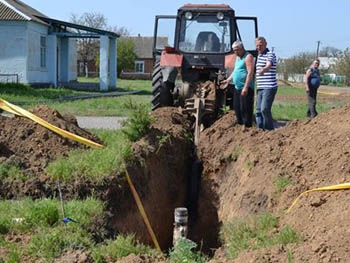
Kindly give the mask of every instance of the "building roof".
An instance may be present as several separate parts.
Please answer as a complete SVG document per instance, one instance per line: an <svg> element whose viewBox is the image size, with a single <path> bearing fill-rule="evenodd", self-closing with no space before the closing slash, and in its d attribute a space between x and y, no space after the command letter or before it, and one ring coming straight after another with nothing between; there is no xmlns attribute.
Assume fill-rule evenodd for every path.
<svg viewBox="0 0 350 263"><path fill-rule="evenodd" d="M33 8L18 0L0 0L0 20L17 21L33 21L50 26L51 30L49 31L53 34L71 37L97 37L101 35L107 35L110 37L118 38L120 35L113 32L98 29L76 24L71 23L50 18ZM90 33L84 33L80 31L85 31Z"/></svg>
<svg viewBox="0 0 350 263"><path fill-rule="evenodd" d="M46 17L46 16L35 9L18 0L0 0L0 20L31 21L35 21L43 24L47 24L42 20L40 19L36 16Z"/></svg>
<svg viewBox="0 0 350 263"><path fill-rule="evenodd" d="M129 39L135 43L135 50L134 50L138 58L142 59L153 58L153 37L149 37L135 36L133 37L129 36L127 37L122 37ZM168 38L166 37L158 37L158 39L157 43L164 43L164 46L168 45Z"/></svg>

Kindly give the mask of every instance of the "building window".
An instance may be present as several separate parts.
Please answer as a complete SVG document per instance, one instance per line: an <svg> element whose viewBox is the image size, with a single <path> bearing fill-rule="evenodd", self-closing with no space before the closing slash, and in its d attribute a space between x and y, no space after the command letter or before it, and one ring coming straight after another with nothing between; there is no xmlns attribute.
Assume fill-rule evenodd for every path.
<svg viewBox="0 0 350 263"><path fill-rule="evenodd" d="M144 61L135 61L135 72L142 73L144 73Z"/></svg>
<svg viewBox="0 0 350 263"><path fill-rule="evenodd" d="M47 48L46 41L46 37L42 36L40 38L40 66L43 68L47 67L46 66L46 46Z"/></svg>

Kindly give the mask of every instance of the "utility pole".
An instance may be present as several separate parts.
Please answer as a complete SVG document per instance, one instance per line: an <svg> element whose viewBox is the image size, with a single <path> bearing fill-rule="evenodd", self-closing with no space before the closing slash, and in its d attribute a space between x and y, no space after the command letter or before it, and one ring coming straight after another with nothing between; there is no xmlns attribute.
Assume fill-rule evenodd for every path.
<svg viewBox="0 0 350 263"><path fill-rule="evenodd" d="M319 54L319 48L321 41L317 41L317 47L316 58L318 58Z"/></svg>
<svg viewBox="0 0 350 263"><path fill-rule="evenodd" d="M273 47L272 46L271 51L274 52L275 47Z"/></svg>

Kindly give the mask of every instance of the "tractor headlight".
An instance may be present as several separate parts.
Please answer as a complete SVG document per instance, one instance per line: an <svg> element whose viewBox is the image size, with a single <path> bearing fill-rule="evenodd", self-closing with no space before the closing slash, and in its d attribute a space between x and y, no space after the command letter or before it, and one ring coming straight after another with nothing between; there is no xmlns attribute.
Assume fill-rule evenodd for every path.
<svg viewBox="0 0 350 263"><path fill-rule="evenodd" d="M187 12L186 11L185 16L187 20L192 20L193 16L192 12Z"/></svg>
<svg viewBox="0 0 350 263"><path fill-rule="evenodd" d="M218 12L217 15L217 19L219 20L223 20L224 18L224 14L222 12Z"/></svg>

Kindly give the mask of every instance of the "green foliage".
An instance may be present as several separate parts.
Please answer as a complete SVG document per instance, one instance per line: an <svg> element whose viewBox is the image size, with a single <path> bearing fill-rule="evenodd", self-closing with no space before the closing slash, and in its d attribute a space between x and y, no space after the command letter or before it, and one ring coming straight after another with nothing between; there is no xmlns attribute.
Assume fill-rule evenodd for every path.
<svg viewBox="0 0 350 263"><path fill-rule="evenodd" d="M293 263L293 255L291 250L288 250L287 253L287 262L289 263Z"/></svg>
<svg viewBox="0 0 350 263"><path fill-rule="evenodd" d="M24 200L17 201L9 200L0 202L0 225L2 225L4 230L23 232L44 227L57 226L60 221L59 219L64 216L60 212L61 205L58 200L48 199L35 200L29 199L22 199ZM93 198L89 198L81 201L73 200L65 204L66 215L82 223L87 226L94 224L95 217L103 217L104 206L102 202Z"/></svg>
<svg viewBox="0 0 350 263"><path fill-rule="evenodd" d="M337 73L346 77L347 81L348 85L349 84L350 74L350 48L347 48L341 53L337 63L336 66Z"/></svg>
<svg viewBox="0 0 350 263"><path fill-rule="evenodd" d="M221 112L224 114L228 113L230 110L230 106L225 106L221 108Z"/></svg>
<svg viewBox="0 0 350 263"><path fill-rule="evenodd" d="M239 146L236 146L234 151L231 155L231 157L230 155L231 160L236 162L238 159L238 158L242 153L242 149L241 145L237 145Z"/></svg>
<svg viewBox="0 0 350 263"><path fill-rule="evenodd" d="M114 261L120 258L133 254L139 255L144 254L152 255L157 256L161 256L161 253L156 250L135 241L135 237L132 233L126 236L120 235L117 236L116 240L108 240L102 245L95 247L92 254L95 262L99 263L105 262L105 257L107 257L111 260Z"/></svg>
<svg viewBox="0 0 350 263"><path fill-rule="evenodd" d="M82 201L83 200L72 200L68 202L65 206L65 211L66 215L81 223L85 226L93 225L96 222L94 221L96 217L102 217L104 210L105 205L99 200L90 197Z"/></svg>
<svg viewBox="0 0 350 263"><path fill-rule="evenodd" d="M61 227L51 228L41 228L38 233L33 236L30 241L28 249L28 253L48 260L59 256L65 251L69 250L84 249L91 247L92 244L87 232L83 230L78 228L73 231L69 231L62 226Z"/></svg>
<svg viewBox="0 0 350 263"><path fill-rule="evenodd" d="M302 119L306 119L307 106L306 102L288 102L282 101L284 102L275 101L272 108L272 114L274 119L279 120L291 120Z"/></svg>
<svg viewBox="0 0 350 263"><path fill-rule="evenodd" d="M63 114L69 114L79 116L130 116L132 109L124 106L130 101L135 104L145 103L150 109L150 92L152 85L150 80L130 80L118 79L118 91L139 91L139 93L132 95L127 95L115 97L104 97L70 101L72 100L64 100L63 98L75 95L85 95L93 92L78 91L62 88L51 88L35 89L22 84L0 84L0 97L10 102L20 106L26 109L34 108L35 106L44 104L51 108L56 110ZM79 82L98 82L99 78L79 78ZM100 93L99 91L92 93Z"/></svg>
<svg viewBox="0 0 350 263"><path fill-rule="evenodd" d="M171 135L170 134L166 134L162 136L157 136L158 141L158 145L157 154L161 148L169 141L169 143L171 139Z"/></svg>
<svg viewBox="0 0 350 263"><path fill-rule="evenodd" d="M290 243L294 243L299 241L300 239L301 241L301 235L300 235L294 230L289 226L287 224L286 227L285 225L277 236L275 241L279 244L285 245L284 246Z"/></svg>
<svg viewBox="0 0 350 263"><path fill-rule="evenodd" d="M274 184L278 193L282 192L286 187L286 186L291 185L295 184L294 183L289 177L285 175L282 175L278 177L274 182Z"/></svg>
<svg viewBox="0 0 350 263"><path fill-rule="evenodd" d="M307 117L307 103L305 98L305 102L294 102L280 101L276 100L273 105L272 110L272 114L274 119L279 120L293 120L300 119L298 120L306 119ZM317 109L318 113L328 112L331 108L338 107L342 106L345 103L338 102L340 103L328 102L321 101L317 103Z"/></svg>
<svg viewBox="0 0 350 263"><path fill-rule="evenodd" d="M118 41L117 57L118 57L117 63L118 77L123 69L125 71L130 70L134 71L134 61L136 60L137 56L134 50L135 49L135 45L133 41L127 38L120 38Z"/></svg>
<svg viewBox="0 0 350 263"><path fill-rule="evenodd" d="M31 232L32 236L28 245L24 244L20 252L12 241L6 241L0 237L0 243L7 253L6 262L20 262L18 259L21 254L30 255L35 258L45 259L49 262L55 257L60 256L64 251L82 249L90 249L94 246L93 233L87 231L87 229L96 228L96 222L101 221L95 219L103 218L104 205L99 201L92 198L84 200L74 200L66 203L65 207L66 215L83 224L84 228L79 224L71 222L64 225L59 223L59 218L64 216L57 212L61 203L57 200L44 199L35 201L29 199L25 199L20 201L4 201L0 202L0 227L4 233L13 232Z"/></svg>
<svg viewBox="0 0 350 263"><path fill-rule="evenodd" d="M221 237L226 247L228 254L231 258L236 258L242 250L251 249L257 249L277 245L284 245L297 242L301 240L301 236L296 233L291 227L285 226L278 232L279 227L277 218L267 213L265 213L251 218L245 221L237 219L233 219L225 224L224 225L221 231Z"/></svg>
<svg viewBox="0 0 350 263"><path fill-rule="evenodd" d="M23 84L5 83L0 83L0 96L1 98L11 102L21 101L22 102L24 101L28 103L39 104L43 102L47 102L48 100L59 99L65 96L73 95L79 92L77 92L72 90L60 88L52 88L48 87L44 89L35 89Z"/></svg>
<svg viewBox="0 0 350 263"><path fill-rule="evenodd" d="M321 78L321 85L329 85L327 84L331 83L331 79L330 76L324 75L322 75Z"/></svg>
<svg viewBox="0 0 350 263"><path fill-rule="evenodd" d="M250 171L255 165L255 163L251 161L246 161L244 164L244 168L245 168Z"/></svg>
<svg viewBox="0 0 350 263"><path fill-rule="evenodd" d="M149 115L149 111L147 106L142 104L136 107L132 114L125 123L125 124L122 129L122 132L126 135L127 139L133 142L136 141L149 132L151 124L152 124L153 120Z"/></svg>
<svg viewBox="0 0 350 263"><path fill-rule="evenodd" d="M56 224L59 220L59 211L57 205L53 200L47 199L43 199L32 203L32 205L25 215L23 216L26 218L26 222L32 225L52 226Z"/></svg>
<svg viewBox="0 0 350 263"><path fill-rule="evenodd" d="M70 182L83 177L95 182L103 183L103 179L112 173L119 174L125 169L125 162L132 158L131 142L125 140L125 139L121 131L99 130L94 130L94 133L98 135L106 146L102 149L76 150L70 152L68 156L60 158L48 164L46 171L55 179L59 179L65 182Z"/></svg>
<svg viewBox="0 0 350 263"><path fill-rule="evenodd" d="M7 163L1 163L0 166L0 179L2 180L7 178L11 178L15 179L17 178L22 180L26 179L26 178L21 171L21 170L18 166L6 164Z"/></svg>
<svg viewBox="0 0 350 263"><path fill-rule="evenodd" d="M307 69L311 64L314 58L315 58L315 54L314 53L306 52L300 52L300 53L289 58L285 59L279 61L278 66L278 71L279 73L300 74L305 74L305 73Z"/></svg>
<svg viewBox="0 0 350 263"><path fill-rule="evenodd" d="M178 241L177 245L170 251L169 256L169 262L172 263L203 263L207 261L207 257L200 252L196 251L193 250L196 249L197 245L196 243L188 239L184 238L179 238Z"/></svg>
<svg viewBox="0 0 350 263"><path fill-rule="evenodd" d="M31 229L44 226L52 226L56 225L59 220L59 212L58 207L56 201L49 199L36 200L36 201L29 199L25 199L21 201L6 201L0 202L0 230L8 232L27 232Z"/></svg>
<svg viewBox="0 0 350 263"><path fill-rule="evenodd" d="M0 220L0 234L7 234L9 232L10 228L10 223L8 219L6 218L1 217Z"/></svg>
<svg viewBox="0 0 350 263"><path fill-rule="evenodd" d="M284 86L278 88L276 99L273 104L272 110L272 114L275 120L287 120L306 119L307 117L306 113L307 109L307 100L305 91L303 88L299 88ZM330 102L324 101L318 101L317 106L317 111L320 113L325 112L334 107L338 107L342 106L346 102L339 102L337 103L329 101ZM296 101L294 96L305 96L305 100L301 101ZM282 95L283 99L284 100L280 99L278 95Z"/></svg>
<svg viewBox="0 0 350 263"><path fill-rule="evenodd" d="M20 263L20 249L19 249L17 244L1 244L1 241L0 243L1 247L7 247L5 248L9 251L8 252L2 260L1 254L0 257L0 263L4 262L9 263Z"/></svg>

